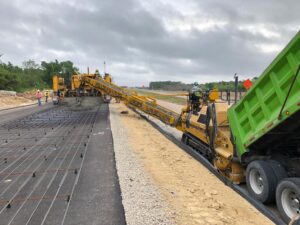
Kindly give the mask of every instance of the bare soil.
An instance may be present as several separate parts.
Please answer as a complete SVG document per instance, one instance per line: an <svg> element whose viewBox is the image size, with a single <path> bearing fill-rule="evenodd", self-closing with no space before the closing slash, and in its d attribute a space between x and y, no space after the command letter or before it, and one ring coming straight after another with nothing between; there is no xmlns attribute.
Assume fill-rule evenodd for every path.
<svg viewBox="0 0 300 225"><path fill-rule="evenodd" d="M174 218L177 224L191 225L202 224L241 224L245 225L250 224L274 224L258 211L249 203L231 189L225 185L202 165L166 138L141 117L122 104L112 103L110 109L119 116L120 125L127 131L128 141L133 152L140 161L142 166L166 201L170 208L175 211ZM128 110L129 114L121 114L120 111Z"/></svg>
<svg viewBox="0 0 300 225"><path fill-rule="evenodd" d="M16 93L16 95L15 96L10 94L8 91L8 93L2 92L0 94L0 109L12 108L14 107L28 105L32 104L37 103L36 96L35 97L36 91L34 90L30 91L28 91L21 93ZM43 95L42 101L44 102L45 101L44 92Z"/></svg>
<svg viewBox="0 0 300 225"><path fill-rule="evenodd" d="M177 104L162 100L157 100L157 104L158 104L177 113L180 114L182 109L185 106Z"/></svg>
<svg viewBox="0 0 300 225"><path fill-rule="evenodd" d="M0 109L10 108L18 106L26 105L36 103L33 100L25 97L19 96L14 96L0 95Z"/></svg>

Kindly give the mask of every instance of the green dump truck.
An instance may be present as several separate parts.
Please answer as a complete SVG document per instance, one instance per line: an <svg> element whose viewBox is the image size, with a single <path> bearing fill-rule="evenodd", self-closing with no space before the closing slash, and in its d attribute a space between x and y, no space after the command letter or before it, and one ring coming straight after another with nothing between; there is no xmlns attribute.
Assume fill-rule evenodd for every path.
<svg viewBox="0 0 300 225"><path fill-rule="evenodd" d="M286 222L300 215L300 76L299 72L300 68L300 32L298 32L292 40L267 68L243 98L229 109L228 114L229 123L236 154L240 162L246 166L246 182L250 194L263 203L271 203L275 198L278 209Z"/></svg>

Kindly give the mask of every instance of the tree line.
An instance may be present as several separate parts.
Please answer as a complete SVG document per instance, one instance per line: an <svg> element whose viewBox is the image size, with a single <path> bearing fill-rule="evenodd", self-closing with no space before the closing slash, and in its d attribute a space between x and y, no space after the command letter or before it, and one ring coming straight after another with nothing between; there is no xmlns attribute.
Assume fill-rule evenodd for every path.
<svg viewBox="0 0 300 225"><path fill-rule="evenodd" d="M70 82L71 76L79 71L74 65L72 61L65 61L59 62L58 60L47 62L43 61L39 64L32 60L27 60L22 63L22 66L13 65L11 62L5 63L0 63L0 90L10 90L20 92L32 89L44 89L51 88L52 84L52 77L54 74L58 74L65 79L66 83Z"/></svg>
<svg viewBox="0 0 300 225"><path fill-rule="evenodd" d="M181 82L175 81L154 81L149 83L149 89L154 90L158 90L177 91L186 91L190 90L193 86L193 84L186 84ZM210 90L215 88L219 90L220 91L234 91L235 89L235 82L233 81L222 81L218 82L210 82L198 85L204 90ZM245 86L244 88L243 84L245 80L242 80L238 82L238 91L245 91ZM253 84L257 79L256 77L252 79Z"/></svg>
<svg viewBox="0 0 300 225"><path fill-rule="evenodd" d="M34 61L30 59L31 60L24 61L21 66L14 65L10 62L6 63L0 63L0 90L10 90L20 92L32 89L46 89L52 87L52 76L57 74L64 78L67 85L70 83L71 76L79 72L79 69L74 66L73 62L69 61L63 61L59 62L58 60L51 61L49 62L43 61L39 64ZM149 89L156 90L182 91L186 91L190 90L193 86L193 84L187 84L177 81L154 81L149 83ZM219 82L211 82L203 84L200 84L200 86L203 90L207 90L211 89L216 88L220 91L234 91L235 86L234 81L221 81ZM238 86L238 91L245 91L243 84L244 81L239 81ZM258 78L255 78L251 81L254 81Z"/></svg>

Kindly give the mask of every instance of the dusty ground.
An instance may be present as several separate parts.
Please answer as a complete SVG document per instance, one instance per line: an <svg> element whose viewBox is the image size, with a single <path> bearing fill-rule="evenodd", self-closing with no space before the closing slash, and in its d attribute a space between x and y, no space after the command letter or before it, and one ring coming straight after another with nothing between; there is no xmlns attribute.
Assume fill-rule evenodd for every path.
<svg viewBox="0 0 300 225"><path fill-rule="evenodd" d="M148 123L135 113L126 108L123 104L111 104L110 107L112 113L119 116L119 124L126 132L128 144L140 162L143 168L152 180L154 184L174 213L174 219L177 224L191 225L198 224L241 224L245 225L250 224L272 224L272 222L260 213L251 205L245 200L221 182L203 166L167 139L162 135ZM130 114L119 114L123 110L128 110Z"/></svg>
<svg viewBox="0 0 300 225"><path fill-rule="evenodd" d="M186 100L187 98L187 96L182 96L184 93L185 95L189 93L186 91L174 91L158 90L154 90L144 89L140 89L143 91L153 93L164 95L169 95L171 94L177 97L177 98L181 98ZM180 94L176 96L175 94Z"/></svg>
<svg viewBox="0 0 300 225"><path fill-rule="evenodd" d="M165 92L155 91L143 89L135 89L136 93L137 91L139 95L150 96L154 98L159 100L163 100L172 103L177 103L175 104L185 105L186 103L186 97L182 96L174 96L172 95L176 92Z"/></svg>
<svg viewBox="0 0 300 225"><path fill-rule="evenodd" d="M185 105L181 105L169 102L162 100L157 100L157 104L158 104L177 113L180 114L182 109L184 106Z"/></svg>
<svg viewBox="0 0 300 225"><path fill-rule="evenodd" d="M35 90L33 91L29 91L21 93L16 93L16 95L11 95L10 93L0 92L0 109L12 108L18 106L30 105L31 104L37 103L37 101L35 95ZM42 100L43 102L45 101L44 96Z"/></svg>
<svg viewBox="0 0 300 225"><path fill-rule="evenodd" d="M17 96L26 98L27 99L34 101L36 100L35 93L36 95L36 91L34 90L30 91L28 91L21 93L17 93Z"/></svg>
<svg viewBox="0 0 300 225"><path fill-rule="evenodd" d="M17 106L26 105L35 103L36 102L32 100L21 96L9 96L2 94L0 96L0 109L11 108Z"/></svg>

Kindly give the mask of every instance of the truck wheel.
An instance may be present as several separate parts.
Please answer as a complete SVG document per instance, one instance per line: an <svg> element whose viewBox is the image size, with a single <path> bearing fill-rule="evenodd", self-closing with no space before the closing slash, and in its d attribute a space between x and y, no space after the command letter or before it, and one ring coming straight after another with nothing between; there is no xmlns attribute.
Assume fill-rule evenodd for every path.
<svg viewBox="0 0 300 225"><path fill-rule="evenodd" d="M282 216L284 220L288 223L292 220L296 221L295 222L291 224L300 224L300 219L298 218L300 215L300 178L288 178L283 180L279 183L279 184L276 190L276 201L277 207Z"/></svg>
<svg viewBox="0 0 300 225"><path fill-rule="evenodd" d="M269 163L265 161L259 160L257 160L252 162L247 166L246 175L246 182L248 190L252 196L262 203L269 203L275 200L275 192L277 181L277 179L273 170Z"/></svg>
<svg viewBox="0 0 300 225"><path fill-rule="evenodd" d="M267 161L272 168L274 172L277 179L277 180L276 187L278 183L285 178L287 178L287 173L285 169L278 161L273 160L269 160Z"/></svg>

